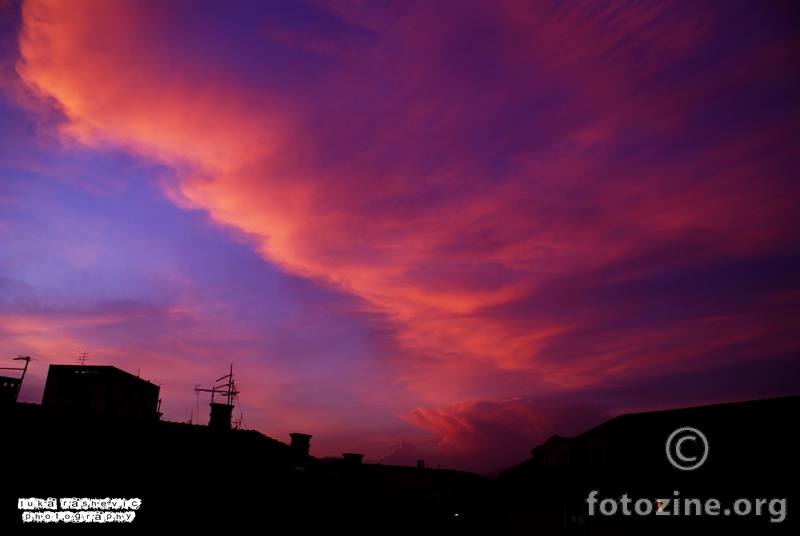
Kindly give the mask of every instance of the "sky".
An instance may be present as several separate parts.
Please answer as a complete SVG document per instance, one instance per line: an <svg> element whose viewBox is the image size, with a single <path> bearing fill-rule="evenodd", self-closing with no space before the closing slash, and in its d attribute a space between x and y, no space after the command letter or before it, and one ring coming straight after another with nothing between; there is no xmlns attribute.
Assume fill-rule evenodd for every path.
<svg viewBox="0 0 800 536"><path fill-rule="evenodd" d="M90 365L113 365L160 385L164 420L206 424L209 400L194 387L209 387L233 365L243 426L288 443L290 432L312 433L312 456L364 453L368 462L432 465L487 473L521 462L550 435L572 436L621 413L800 394L800 11L794 2L307 1L239 2L171 0L0 0L0 360L12 367L18 354L33 356L19 399L39 404L49 364L76 364L84 351Z"/></svg>

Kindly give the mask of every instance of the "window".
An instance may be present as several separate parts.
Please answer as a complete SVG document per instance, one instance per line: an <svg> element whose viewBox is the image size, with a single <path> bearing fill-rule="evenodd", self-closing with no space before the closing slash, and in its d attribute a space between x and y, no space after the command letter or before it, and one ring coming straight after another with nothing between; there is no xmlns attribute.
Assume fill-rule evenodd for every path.
<svg viewBox="0 0 800 536"><path fill-rule="evenodd" d="M589 448L590 464L600 464L604 462L604 448L602 447Z"/></svg>
<svg viewBox="0 0 800 536"><path fill-rule="evenodd" d="M584 515L583 508L583 502L576 501L564 502L565 522L565 532L581 532L585 531Z"/></svg>
<svg viewBox="0 0 800 536"><path fill-rule="evenodd" d="M556 465L565 465L569 463L569 450L553 450L551 451L546 451L545 456L545 464L553 466Z"/></svg>
<svg viewBox="0 0 800 536"><path fill-rule="evenodd" d="M606 443L602 438L595 437L588 441L586 447L589 454L589 463L593 465L601 464L605 462L605 449Z"/></svg>

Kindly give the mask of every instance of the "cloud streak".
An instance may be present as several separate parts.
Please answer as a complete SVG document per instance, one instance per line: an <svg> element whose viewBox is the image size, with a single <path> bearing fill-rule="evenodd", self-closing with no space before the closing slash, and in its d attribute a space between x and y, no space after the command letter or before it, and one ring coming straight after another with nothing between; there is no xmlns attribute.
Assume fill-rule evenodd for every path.
<svg viewBox="0 0 800 536"><path fill-rule="evenodd" d="M158 2L60 2L40 0L23 3L17 72L28 91L56 103L64 118L58 130L68 150L125 151L162 170L156 183L177 207L203 210L279 270L340 296L375 336L377 355L362 355L347 367L379 367L382 382L404 399L406 422L445 437L444 445L486 441L476 422L526 430L507 443L535 441L550 424L526 408L530 399L658 375L664 367L683 371L770 358L797 350L798 277L791 272L800 258L798 132L797 32L776 9L755 3L726 8L711 5L469 2L456 12L444 4L417 3L345 5L203 6L203 10ZM353 386L361 400L374 395Z"/></svg>

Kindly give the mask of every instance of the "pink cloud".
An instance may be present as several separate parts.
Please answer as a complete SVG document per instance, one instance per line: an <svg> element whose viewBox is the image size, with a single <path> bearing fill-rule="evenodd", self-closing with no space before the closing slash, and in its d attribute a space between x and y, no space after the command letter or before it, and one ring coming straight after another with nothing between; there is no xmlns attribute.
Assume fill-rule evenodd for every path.
<svg viewBox="0 0 800 536"><path fill-rule="evenodd" d="M665 319L649 310L649 290L684 268L701 272L711 265L798 254L797 124L796 71L791 53L797 39L776 33L780 23L768 12L726 14L720 6L636 5L472 3L459 10L423 3L383 10L362 6L325 6L326 22L286 28L265 14L249 26L187 24L171 5L136 2L54 2L26 0L18 72L29 87L57 100L69 121L61 130L66 144L122 148L174 169L178 180L168 194L182 207L205 209L218 224L234 227L251 238L260 255L283 270L355 297L359 310L384 318L390 341L382 349L398 383L421 404L444 410L415 410L406 421L446 437L442 448L468 452L492 441L486 427L495 418L505 442L529 442L551 426L524 399L451 405L454 400L486 399L581 388L616 379L650 375L660 365L687 369L716 360L759 359L797 347L798 337L786 331L797 297L780 306L762 305L787 290L773 288L750 300L753 309L715 310L702 300L678 304L682 312ZM696 287L683 285L676 292L691 294ZM204 46L205 38L231 48Z"/></svg>
<svg viewBox="0 0 800 536"><path fill-rule="evenodd" d="M437 408L418 408L404 415L404 420L416 426L430 431L442 438L438 446L438 454L459 459L460 463L490 471L521 461L530 456L530 449L539 444L555 433L565 436L576 434L602 422L607 416L591 405L553 400L533 400L528 398L518 397L510 400L460 402Z"/></svg>

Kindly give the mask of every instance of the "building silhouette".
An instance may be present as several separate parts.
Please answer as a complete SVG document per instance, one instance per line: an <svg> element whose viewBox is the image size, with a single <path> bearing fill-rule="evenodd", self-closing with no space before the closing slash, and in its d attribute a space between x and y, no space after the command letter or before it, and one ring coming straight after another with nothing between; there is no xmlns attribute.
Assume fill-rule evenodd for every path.
<svg viewBox="0 0 800 536"><path fill-rule="evenodd" d="M10 405L15 403L21 382L19 378L0 376L0 405Z"/></svg>
<svg viewBox="0 0 800 536"><path fill-rule="evenodd" d="M50 365L43 395L42 405L48 407L71 408L78 411L142 418L158 419L161 415L158 411L159 401L159 386L112 366Z"/></svg>
<svg viewBox="0 0 800 536"><path fill-rule="evenodd" d="M511 534L607 534L714 533L748 530L760 534L797 530L797 516L770 514L767 507L772 499L786 499L788 503L797 504L798 451L800 396L622 415L572 438L555 435L532 449L532 458L501 473L500 477L505 493ZM689 471L672 465L667 456L667 442L674 431L690 426L704 434L708 445L707 456L703 464ZM620 502L623 495L632 500L647 499L654 510L650 515L639 515L630 505L626 516ZM701 460L705 451L698 435L696 439L685 440L681 446L683 457ZM691 510L666 510L656 515L657 499L679 500L682 507L689 498ZM604 515L596 503L591 514L588 499L594 490L597 501L608 499L606 512L610 512L616 503L617 513ZM740 499L748 499L753 511L748 515L739 515L730 508ZM710 499L720 500L720 515L706 515L704 502ZM766 500L759 515L755 514L755 499ZM694 498L702 504L700 516ZM774 503L774 510L780 510L780 503ZM746 503L742 502L740 511L746 510ZM647 511L643 501L641 511Z"/></svg>
<svg viewBox="0 0 800 536"><path fill-rule="evenodd" d="M50 365L42 404L16 403L10 398L0 405L1 454L5 464L0 482L6 501L0 511L0 528L20 526L22 513L14 507L16 499L30 497L140 498L142 502L130 531L177 526L184 530L250 530L253 526L303 535L344 530L348 534L671 534L714 534L744 530L751 534L797 533L797 495L800 396L622 415L574 437L553 436L531 450L531 458L501 473L497 480L466 472L427 468L421 459L415 468L363 462L364 455L352 452L322 460L310 455L311 434L292 433L288 444L255 431L231 427L231 412L236 392L232 370L212 390L211 414L214 425L204 426L160 420L157 385L113 367ZM670 464L665 447L673 431L687 427L701 431L709 446L706 454L698 450L699 440L684 440L681 456L705 461L694 470L681 470ZM752 514L707 515L704 501L714 498L726 509L745 498L751 501ZM646 501L654 510L650 515L624 514L623 498ZM688 507L674 516L654 514L671 506L664 500L689 500ZM10 380L2 393L18 390L19 384ZM225 404L213 400L213 396L225 396ZM755 514L756 500L764 501Z"/></svg>
<svg viewBox="0 0 800 536"><path fill-rule="evenodd" d="M42 404L10 403L0 406L0 427L4 435L1 456L10 461L3 470L0 486L12 500L0 509L0 527L21 525L21 512L15 508L17 498L36 497L138 498L143 501L129 530L170 526L196 530L250 528L254 523L268 531L290 527L295 534L327 533L339 527L351 534L390 534L399 532L450 534L469 533L502 520L495 481L478 475L457 471L362 463L362 454L347 453L341 458L318 459L310 455L311 434L292 433L290 445L255 431L231 427L231 398L210 404L213 427L160 420L157 385L113 367L50 365ZM231 372L227 391L222 391L227 397L235 391Z"/></svg>

